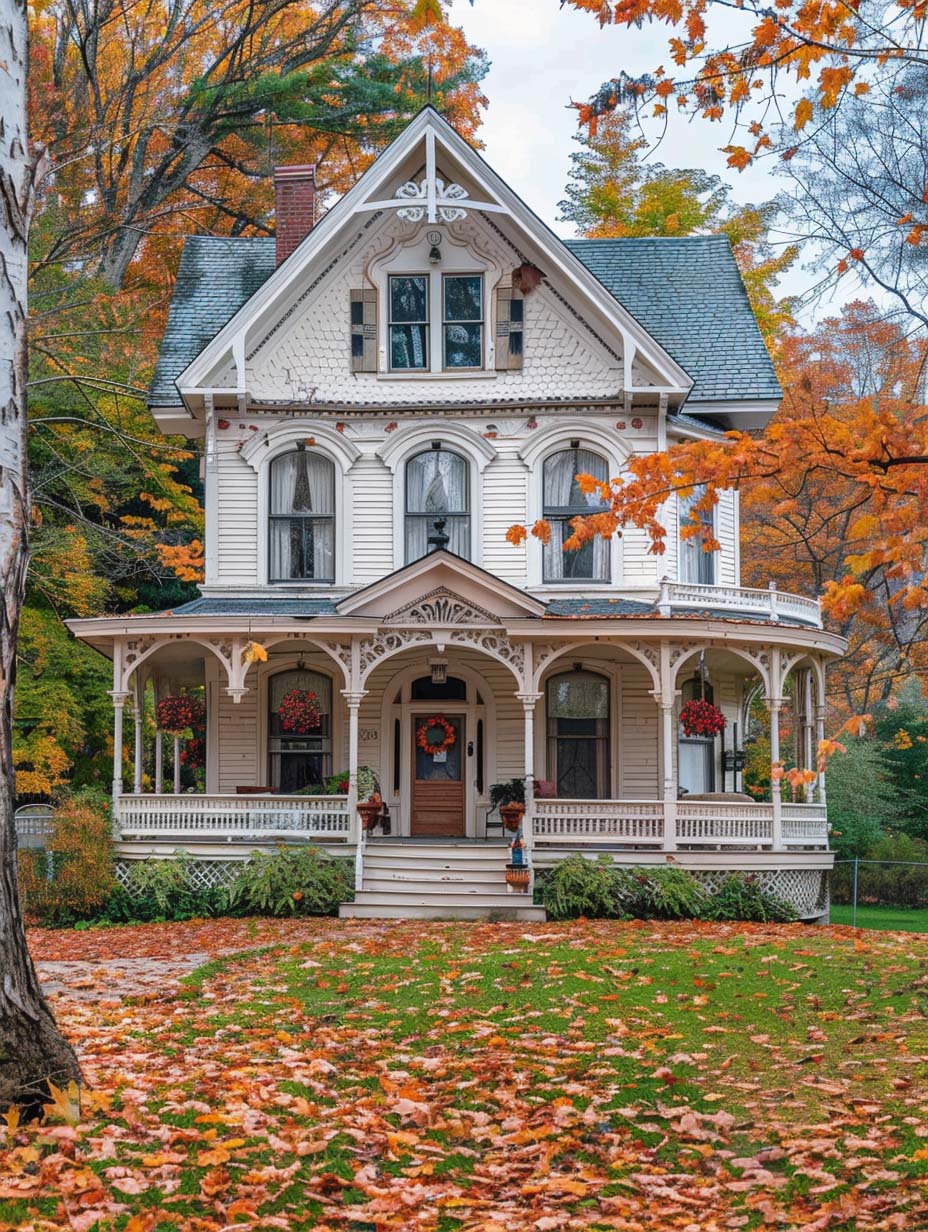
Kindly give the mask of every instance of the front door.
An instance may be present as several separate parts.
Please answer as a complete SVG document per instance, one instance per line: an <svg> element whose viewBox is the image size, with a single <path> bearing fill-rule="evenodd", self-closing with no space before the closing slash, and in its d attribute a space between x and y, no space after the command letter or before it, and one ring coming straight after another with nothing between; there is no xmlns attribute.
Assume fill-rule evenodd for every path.
<svg viewBox="0 0 928 1232"><path fill-rule="evenodd" d="M465 762L465 716L437 712L432 715L417 716L413 721L413 792L411 822L411 835L416 836L459 837L465 836L465 784L463 774ZM429 719L439 719L436 723L429 724Z"/></svg>

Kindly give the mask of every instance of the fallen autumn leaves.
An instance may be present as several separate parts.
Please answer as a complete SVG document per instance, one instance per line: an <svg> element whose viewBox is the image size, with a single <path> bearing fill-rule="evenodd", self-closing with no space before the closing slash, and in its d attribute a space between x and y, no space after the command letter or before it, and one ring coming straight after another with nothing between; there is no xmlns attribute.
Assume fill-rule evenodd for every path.
<svg viewBox="0 0 928 1232"><path fill-rule="evenodd" d="M928 976L928 938L799 927L591 923L526 925L224 920L74 933L35 932L32 951L59 983L54 1004L63 1028L79 1048L88 1080L80 1122L11 1129L0 1155L0 1222L19 1229L196 1230L287 1228L508 1232L513 1229L784 1229L910 1229L928 1225ZM189 975L197 956L214 959Z"/></svg>

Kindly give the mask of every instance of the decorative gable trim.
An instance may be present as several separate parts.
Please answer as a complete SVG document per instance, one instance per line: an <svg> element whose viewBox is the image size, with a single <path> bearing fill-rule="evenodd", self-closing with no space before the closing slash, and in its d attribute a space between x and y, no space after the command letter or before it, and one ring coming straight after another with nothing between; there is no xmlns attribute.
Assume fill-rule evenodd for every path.
<svg viewBox="0 0 928 1232"><path fill-rule="evenodd" d="M526 259L546 270L550 280L559 279L583 297L589 309L589 325L598 334L610 329L621 338L626 391L632 388L632 361L637 355L659 374L659 388L679 397L693 386L689 376L543 223L529 209L468 143L432 107L426 107L378 158L349 192L332 208L291 255L231 319L177 379L177 387L189 398L199 399L217 365L232 357L236 391L246 392L245 356L254 339L274 330L277 317L286 314L293 291L303 292L313 273L344 248L344 233L364 216L409 204L401 199L380 197L406 162L424 145L431 166L441 149L441 159L458 166L483 199L469 198L470 209L509 217L520 232ZM426 207L429 219L438 208L438 196L427 194Z"/></svg>
<svg viewBox="0 0 928 1232"><path fill-rule="evenodd" d="M386 625L428 625L432 627L440 627L464 625L478 627L501 624L500 619L486 610L443 587L439 587L422 596L419 600L387 615L382 623Z"/></svg>

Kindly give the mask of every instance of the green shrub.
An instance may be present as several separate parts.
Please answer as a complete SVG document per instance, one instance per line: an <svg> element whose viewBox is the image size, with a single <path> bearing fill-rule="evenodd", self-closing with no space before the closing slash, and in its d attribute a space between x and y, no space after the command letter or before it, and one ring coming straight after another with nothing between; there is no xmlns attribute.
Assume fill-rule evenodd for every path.
<svg viewBox="0 0 928 1232"><path fill-rule="evenodd" d="M798 918L796 910L789 902L762 888L756 876L750 875L731 874L726 878L717 891L709 897L703 918L719 921L792 922Z"/></svg>
<svg viewBox="0 0 928 1232"><path fill-rule="evenodd" d="M542 900L550 918L557 920L573 919L582 916L592 918L618 918L624 914L620 904L620 888L625 875L608 855L604 854L592 861L577 853L559 862L546 873L542 890Z"/></svg>
<svg viewBox="0 0 928 1232"><path fill-rule="evenodd" d="M350 861L330 857L315 847L281 849L277 854L255 853L228 890L229 910L238 915L258 914L278 916L335 914L340 904L353 897L353 870Z"/></svg>
<svg viewBox="0 0 928 1232"><path fill-rule="evenodd" d="M633 869L623 877L620 890L620 902L625 914L642 919L688 919L699 918L705 914L709 897L700 882L685 870L667 867Z"/></svg>
<svg viewBox="0 0 928 1232"><path fill-rule="evenodd" d="M115 886L113 845L109 801L96 792L86 789L65 797L57 807L53 821L53 831L47 849L24 849L18 852L18 880L25 915L46 924L65 925L93 917L108 899Z"/></svg>
<svg viewBox="0 0 928 1232"><path fill-rule="evenodd" d="M126 884L117 888L108 901L99 918L99 922L121 923L183 920L224 914L228 906L228 891L223 887L200 889L191 884L191 858L182 853L171 859L148 859L132 862Z"/></svg>
<svg viewBox="0 0 928 1232"><path fill-rule="evenodd" d="M889 906L922 907L928 905L928 842L905 834L887 834L867 850L858 867L858 903ZM832 877L832 900L840 904L850 904L853 894L853 863L836 864Z"/></svg>

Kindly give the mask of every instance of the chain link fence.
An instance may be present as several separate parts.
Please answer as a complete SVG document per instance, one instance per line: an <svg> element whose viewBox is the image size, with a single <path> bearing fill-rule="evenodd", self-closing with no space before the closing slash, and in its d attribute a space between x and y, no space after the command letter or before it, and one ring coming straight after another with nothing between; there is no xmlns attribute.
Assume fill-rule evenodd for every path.
<svg viewBox="0 0 928 1232"><path fill-rule="evenodd" d="M831 887L832 922L864 927L909 929L913 931L928 932L928 862L881 860L855 858L835 861Z"/></svg>

